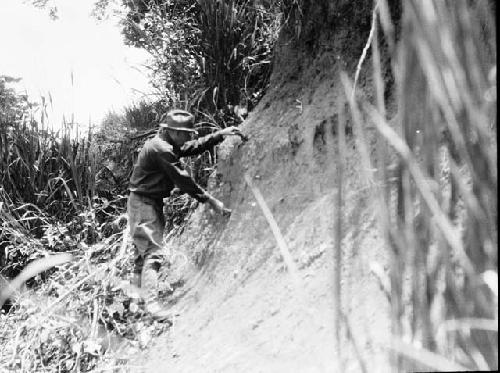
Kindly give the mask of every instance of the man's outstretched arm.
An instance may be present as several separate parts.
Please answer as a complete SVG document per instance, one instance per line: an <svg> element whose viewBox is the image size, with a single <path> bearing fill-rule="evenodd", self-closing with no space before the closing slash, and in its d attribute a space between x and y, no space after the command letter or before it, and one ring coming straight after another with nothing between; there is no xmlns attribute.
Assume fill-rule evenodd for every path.
<svg viewBox="0 0 500 373"><path fill-rule="evenodd" d="M236 127L231 126L200 138L195 140L187 141L180 149L180 157L195 155L200 154L218 144L222 142L225 136L229 136L234 135L243 136L240 129Z"/></svg>

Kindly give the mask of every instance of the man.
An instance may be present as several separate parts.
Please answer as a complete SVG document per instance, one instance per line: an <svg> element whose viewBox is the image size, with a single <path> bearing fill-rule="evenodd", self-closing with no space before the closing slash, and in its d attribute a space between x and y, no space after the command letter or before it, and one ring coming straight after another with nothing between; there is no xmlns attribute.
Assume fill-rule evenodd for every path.
<svg viewBox="0 0 500 373"><path fill-rule="evenodd" d="M134 276L144 298L146 312L156 319L165 319L169 317L167 310L163 309L157 300L158 272L161 264L163 230L165 223L163 213L163 198L168 197L175 186L182 192L187 193L202 203L208 203L211 208L224 215L229 215L231 211L225 207L223 203L212 196L200 187L183 168L180 162L180 157L200 154L221 142L225 136L232 135L244 136L237 127L229 127L195 140L191 138L197 133L194 129L194 116L185 110L173 110L167 113L165 123L161 123L157 135L145 143L139 154L130 179L127 209L130 232L136 251Z"/></svg>

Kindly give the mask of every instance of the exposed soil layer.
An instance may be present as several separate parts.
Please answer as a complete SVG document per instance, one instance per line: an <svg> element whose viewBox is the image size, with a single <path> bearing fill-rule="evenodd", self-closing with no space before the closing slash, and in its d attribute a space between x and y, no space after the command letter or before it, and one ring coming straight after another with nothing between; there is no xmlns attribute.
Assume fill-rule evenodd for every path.
<svg viewBox="0 0 500 373"><path fill-rule="evenodd" d="M245 372L334 371L339 361L343 371L359 372L363 363L372 371L386 372L388 368L388 356L383 347L388 343L390 325L388 303L369 267L375 262L387 271L388 256L378 231L376 206L370 196L353 137L348 132L346 168L344 175L342 218L343 226L341 276L342 307L350 326L340 323L342 345L339 354L335 350L334 332L337 322L334 318L333 281L334 215L340 207L336 205L337 181L337 99L345 93L338 74L343 70L352 74L367 38L371 16L371 3L356 10L346 2L339 1L336 9L326 7L327 16L319 23L306 21L319 18L321 6L306 5L304 27L299 38L290 26L283 31L277 52L273 78L268 92L241 127L251 140L243 144L236 138L227 139L219 149L219 166L211 181L211 191L234 210L230 218L213 216L202 206L192 215L181 235L169 239L168 245L180 257L182 252L189 258L188 263L176 260L170 270L170 281L181 285L168 300L178 315L171 330L154 341L154 345L134 363L149 372ZM299 270L299 278L306 289L303 293L296 291L269 226L244 178L246 172L262 193L278 224ZM370 96L370 82L363 73L358 88ZM369 69L369 60L363 69Z"/></svg>

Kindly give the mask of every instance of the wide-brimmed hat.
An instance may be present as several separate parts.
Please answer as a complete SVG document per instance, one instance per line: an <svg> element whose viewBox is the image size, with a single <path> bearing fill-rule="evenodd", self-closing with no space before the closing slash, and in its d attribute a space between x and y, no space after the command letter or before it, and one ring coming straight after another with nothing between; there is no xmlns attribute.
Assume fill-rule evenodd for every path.
<svg viewBox="0 0 500 373"><path fill-rule="evenodd" d="M198 132L194 128L194 116L190 113L184 110L175 109L168 112L162 119L160 123L160 127L166 128L174 130L183 131L194 133Z"/></svg>

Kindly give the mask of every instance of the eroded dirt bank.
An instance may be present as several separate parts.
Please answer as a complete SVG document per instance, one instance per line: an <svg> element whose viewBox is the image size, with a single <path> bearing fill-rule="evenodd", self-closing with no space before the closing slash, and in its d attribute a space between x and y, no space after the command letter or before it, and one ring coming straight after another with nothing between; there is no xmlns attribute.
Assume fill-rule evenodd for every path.
<svg viewBox="0 0 500 373"><path fill-rule="evenodd" d="M219 149L220 163L212 181L212 191L234 210L230 219L212 216L200 207L190 219L181 235L170 240L168 245L191 258L187 266L173 266L170 281L182 283L170 300L178 315L172 329L154 342L154 346L136 361L149 372L218 372L335 371L336 361L341 360L346 371L361 371L359 355L370 371L388 371L388 357L382 346L388 342L390 326L387 301L370 269L370 264L375 262L386 268L387 256L377 229L377 213L363 178L360 159L352 135L347 136L347 158L345 174L343 218L342 303L350 325L351 339L344 323L341 328L341 353L336 355L334 345L333 290L333 270L334 214L337 209L335 197L337 191L336 168L337 99L344 92L338 75L341 70L352 72L368 32L364 27L354 35L344 20L344 26L317 38L314 45L323 43L318 52L308 52L307 40L310 30L297 39L283 33L275 64L275 71L269 91L241 127L251 140L243 145L237 138L227 140ZM306 290L302 296L295 291L274 237L244 178L246 172L262 193L284 235ZM370 18L370 7L356 15L351 7L343 9L364 25ZM369 82L362 76L359 88L369 91Z"/></svg>

